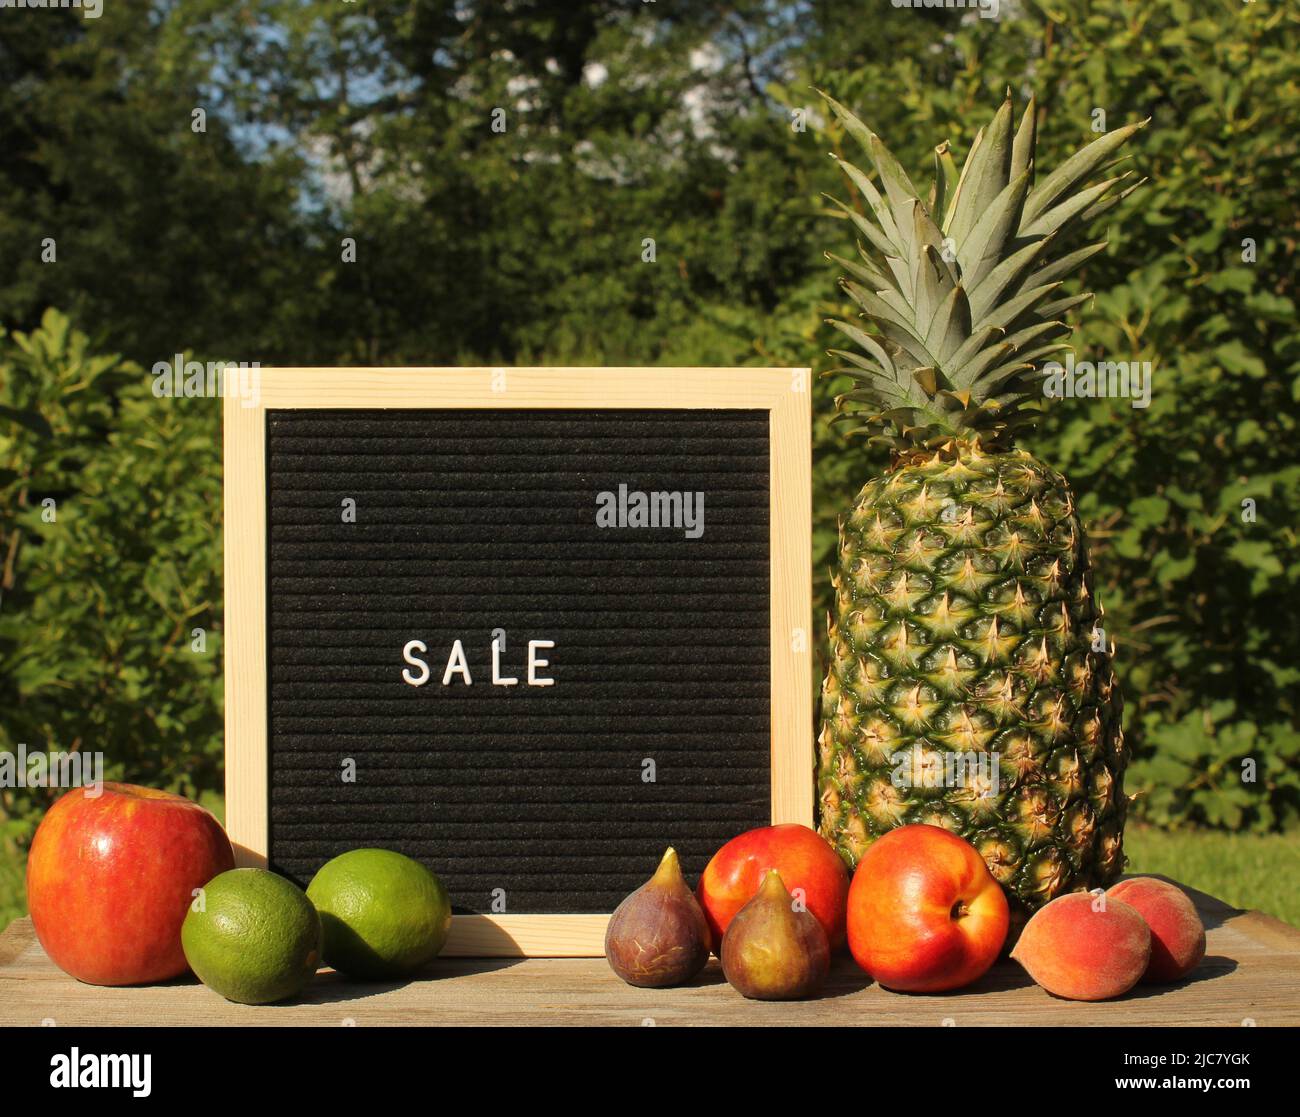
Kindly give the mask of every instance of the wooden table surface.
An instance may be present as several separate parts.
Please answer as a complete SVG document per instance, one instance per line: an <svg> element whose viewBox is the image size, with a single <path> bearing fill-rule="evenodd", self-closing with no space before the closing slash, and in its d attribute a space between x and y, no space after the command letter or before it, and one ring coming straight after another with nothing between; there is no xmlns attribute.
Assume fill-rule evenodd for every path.
<svg viewBox="0 0 1300 1117"><path fill-rule="evenodd" d="M191 979L154 987L104 988L81 984L57 969L40 949L28 918L18 919L0 937L0 1025L318 1025L322 1026L435 1025L958 1025L1240 1026L1250 1020L1259 1026L1300 1025L1300 930L1258 912L1243 912L1188 888L1207 927L1208 956L1191 979L1174 986L1141 986L1118 1001L1090 1004L1058 1000L1036 986L1015 962L1002 961L977 984L954 994L926 996L891 993L870 982L847 957L838 959L821 997L808 1002L748 1002L727 985L715 960L690 987L656 990L633 989L614 977L603 959L441 959L417 980L359 985L324 970L298 1001L255 1007L230 1003Z"/></svg>

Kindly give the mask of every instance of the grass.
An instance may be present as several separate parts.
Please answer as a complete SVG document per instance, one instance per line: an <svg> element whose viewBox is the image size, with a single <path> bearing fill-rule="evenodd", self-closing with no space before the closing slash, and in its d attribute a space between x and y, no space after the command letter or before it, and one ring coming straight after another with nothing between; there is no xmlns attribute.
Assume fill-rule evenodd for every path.
<svg viewBox="0 0 1300 1117"><path fill-rule="evenodd" d="M1230 834L1208 831L1165 831L1134 825L1127 829L1125 842L1129 860L1127 871L1132 874L1161 873L1237 907L1258 909L1300 927L1300 830L1268 835ZM0 928L26 912L23 865L11 856L0 855Z"/></svg>

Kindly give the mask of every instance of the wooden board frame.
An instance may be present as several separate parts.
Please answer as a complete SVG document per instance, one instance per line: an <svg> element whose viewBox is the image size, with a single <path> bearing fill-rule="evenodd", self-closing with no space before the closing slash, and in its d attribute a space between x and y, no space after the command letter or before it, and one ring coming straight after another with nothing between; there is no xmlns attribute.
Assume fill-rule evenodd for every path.
<svg viewBox="0 0 1300 1117"><path fill-rule="evenodd" d="M266 452L267 411L283 409L453 408L458 409L763 409L770 415L770 539L771 821L814 824L811 609L811 377L808 368L413 367L409 368L266 368L258 370L255 393L227 393L224 404L224 491L226 822L239 865L266 866L269 842L267 587L268 571ZM445 954L467 956L601 956L608 914L455 915Z"/></svg>

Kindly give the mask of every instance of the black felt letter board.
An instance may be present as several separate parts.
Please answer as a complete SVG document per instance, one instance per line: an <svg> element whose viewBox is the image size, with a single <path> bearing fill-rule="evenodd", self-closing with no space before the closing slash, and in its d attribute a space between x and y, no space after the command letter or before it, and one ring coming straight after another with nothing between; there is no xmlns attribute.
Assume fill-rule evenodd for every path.
<svg viewBox="0 0 1300 1117"><path fill-rule="evenodd" d="M354 847L398 849L429 864L448 885L456 911L507 914L607 912L651 874L666 845L675 845L691 880L727 838L770 821L769 518L768 414L761 410L319 410L267 411L270 862L303 886L328 858ZM630 493L703 493L703 533L692 539L682 527L597 526L598 497L622 486ZM403 648L412 640L424 641L430 679L418 687L405 682ZM535 653L551 686L527 686L528 641L553 641ZM495 630L505 633L498 678L518 677L517 686L493 686L492 642ZM472 679L442 678L458 638Z"/></svg>

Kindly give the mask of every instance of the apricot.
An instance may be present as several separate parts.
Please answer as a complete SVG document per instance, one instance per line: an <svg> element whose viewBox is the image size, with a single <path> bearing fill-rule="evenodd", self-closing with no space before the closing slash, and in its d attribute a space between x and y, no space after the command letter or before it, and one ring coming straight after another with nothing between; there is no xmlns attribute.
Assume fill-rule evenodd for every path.
<svg viewBox="0 0 1300 1117"><path fill-rule="evenodd" d="M1111 900L1120 900L1136 909L1148 924L1152 940L1150 961L1142 980L1148 984L1179 981L1197 967L1205 955L1206 939L1204 926L1190 898L1178 887L1168 882L1148 877L1137 877L1122 881L1109 889L1105 895Z"/></svg>
<svg viewBox="0 0 1300 1117"><path fill-rule="evenodd" d="M1060 998L1085 1001L1099 1001L1118 997L1129 991L1145 973L1151 954L1151 933L1140 912L1129 904L1098 893L1069 893L1050 902L1033 915L1026 924L1011 954L1040 986Z"/></svg>

